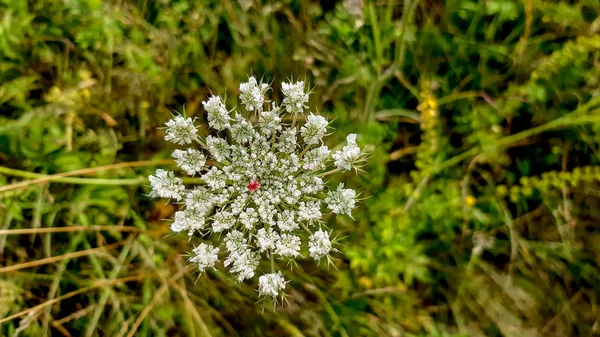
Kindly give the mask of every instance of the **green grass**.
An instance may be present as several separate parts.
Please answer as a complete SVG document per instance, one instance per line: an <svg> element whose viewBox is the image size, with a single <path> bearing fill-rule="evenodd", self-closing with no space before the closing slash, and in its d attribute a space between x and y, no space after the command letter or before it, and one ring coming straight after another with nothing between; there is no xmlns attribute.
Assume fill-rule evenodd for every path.
<svg viewBox="0 0 600 337"><path fill-rule="evenodd" d="M298 1L192 1L0 0L0 336L588 336L600 333L599 308L600 131L600 5L595 1L375 1L302 2ZM344 240L333 269L300 261L289 285L289 304L274 309L260 305L254 284L235 285L220 269L199 277L182 256L195 242L170 234L168 220L176 209L162 201L149 199L146 177L158 167L173 167L161 127L176 110L197 118L206 132L205 114L200 104L211 90L227 96L234 105L238 85L250 73L277 83L291 78L307 80L313 90L309 106L332 120L336 131L330 146L342 144L344 134L358 132L362 144L375 146L366 173L346 176L345 185L361 191L366 198L355 212L356 222L348 218L330 219L330 225Z"/></svg>

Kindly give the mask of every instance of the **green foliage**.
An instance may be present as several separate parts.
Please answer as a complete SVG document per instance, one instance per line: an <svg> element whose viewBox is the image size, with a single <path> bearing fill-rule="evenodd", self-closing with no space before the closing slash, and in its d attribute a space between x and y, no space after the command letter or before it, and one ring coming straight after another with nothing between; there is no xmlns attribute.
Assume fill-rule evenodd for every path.
<svg viewBox="0 0 600 337"><path fill-rule="evenodd" d="M0 325L0 335L122 336L135 329L138 335L269 336L582 336L597 334L600 291L599 253L600 53L600 5L595 1L501 1L475 0L378 2L345 0L337 3L292 1L190 1L0 0L0 230L31 230L24 234L0 235L0 319L55 299L60 301ZM250 285L235 286L219 271L197 278L181 254L192 245L185 238L169 235L167 220L176 209L143 195L148 192L145 178L155 166L166 165L169 152L160 128L173 111L181 111L206 123L201 103L212 88L233 101L239 82L250 73L280 82L291 77L307 80L313 89L310 105L329 117L339 135L357 131L360 145L374 145L369 166L359 175L347 177L346 184L362 191L363 204L355 213L356 222L343 218L331 224L344 237L335 269L300 263L289 286L289 305L274 309L255 304L257 296ZM84 255L14 270L1 269L82 251ZM71 233L46 231L83 225ZM46 175L75 171L72 176L50 177ZM99 167L120 162L120 167Z"/></svg>

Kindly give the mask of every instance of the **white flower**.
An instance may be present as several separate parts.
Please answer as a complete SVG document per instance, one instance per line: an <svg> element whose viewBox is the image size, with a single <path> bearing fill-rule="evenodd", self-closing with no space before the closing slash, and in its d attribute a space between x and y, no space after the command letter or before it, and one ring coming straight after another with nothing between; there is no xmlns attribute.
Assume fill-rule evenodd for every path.
<svg viewBox="0 0 600 337"><path fill-rule="evenodd" d="M186 150L175 150L172 155L175 160L177 165L184 171L189 175L193 175L200 172L205 168L206 158L201 152L195 149L190 148Z"/></svg>
<svg viewBox="0 0 600 337"><path fill-rule="evenodd" d="M214 196L210 191L203 187L199 187L188 192L185 200L186 208L189 209L194 209L204 214L208 213L214 204L215 203Z"/></svg>
<svg viewBox="0 0 600 337"><path fill-rule="evenodd" d="M328 255L332 248L331 242L328 233L320 229L314 233L310 236L308 245L309 247L310 256L316 260L320 260L324 256Z"/></svg>
<svg viewBox="0 0 600 337"><path fill-rule="evenodd" d="M213 166L208 172L203 175L202 176L202 180L204 180L207 185L213 190L220 189L226 186L226 177L224 173L220 170Z"/></svg>
<svg viewBox="0 0 600 337"><path fill-rule="evenodd" d="M239 220L242 225L247 229L252 229L254 225L258 222L258 214L254 208L247 208L246 210L242 212L239 216Z"/></svg>
<svg viewBox="0 0 600 337"><path fill-rule="evenodd" d="M173 142L173 143L183 145L192 143L197 136L197 130L193 122L192 118L184 118L181 116L176 116L167 122L166 123L167 129L165 137L165 140Z"/></svg>
<svg viewBox="0 0 600 337"><path fill-rule="evenodd" d="M267 84L262 83L258 84L256 79L254 77L250 77L248 82L240 84L239 91L241 92L240 97L241 102L245 106L246 110L250 112L255 111L261 111L264 103L264 96L266 92L269 88Z"/></svg>
<svg viewBox="0 0 600 337"><path fill-rule="evenodd" d="M297 130L296 128L291 128L282 131L278 139L276 146L277 150L284 153L292 153L295 151L297 144L296 136Z"/></svg>
<svg viewBox="0 0 600 337"><path fill-rule="evenodd" d="M276 273L266 274L259 276L259 289L258 287L259 296L270 296L274 298L279 297L280 292L284 290L287 283L283 277L281 270Z"/></svg>
<svg viewBox="0 0 600 337"><path fill-rule="evenodd" d="M321 116L311 114L307 117L307 121L305 125L301 127L300 132L303 138L305 143L309 145L314 145L318 144L326 133L326 129L328 124L327 120Z"/></svg>
<svg viewBox="0 0 600 337"><path fill-rule="evenodd" d="M259 120L259 124L262 131L264 135L269 136L274 133L281 130L282 128L280 124L281 120L279 116L279 108L274 104L270 111L264 111L260 113Z"/></svg>
<svg viewBox="0 0 600 337"><path fill-rule="evenodd" d="M323 190L324 186L324 181L320 177L316 176L307 176L302 177L298 179L299 186L302 192L306 194L316 194Z"/></svg>
<svg viewBox="0 0 600 337"><path fill-rule="evenodd" d="M224 241L227 251L231 253L240 253L246 250L247 246L247 240L242 232L235 230L231 230L226 236Z"/></svg>
<svg viewBox="0 0 600 337"><path fill-rule="evenodd" d="M321 219L322 215L320 209L321 203L318 201L310 201L308 202L300 202L299 207L299 211L297 212L299 221L308 221L312 223L313 220Z"/></svg>
<svg viewBox="0 0 600 337"><path fill-rule="evenodd" d="M355 205L356 192L351 189L344 189L344 183L339 183L337 190L330 190L327 195L325 202L330 210L334 213L339 214L346 214L352 217L351 212Z"/></svg>
<svg viewBox="0 0 600 337"><path fill-rule="evenodd" d="M331 254L332 248L328 233L318 228L322 221L322 203L326 204L333 213L350 215L356 201L356 193L340 184L337 189L324 193L327 184L322 178L343 169L355 168L364 158L356 143L356 135L349 135L346 147L333 154L323 142L327 132L328 122L325 118L311 114L297 126L285 121L297 120L292 115L306 112L308 99L303 82L283 83L282 88L284 98L281 107L265 99L269 86L252 77L240 86L240 111L230 114L220 96L211 96L203 103L209 126L218 132L208 135L198 135L192 119L177 116L167 123L166 139L179 144L196 143L194 148L175 150L172 155L177 164L186 174L198 176L193 182L196 186L186 190L182 180L176 177L173 172L158 170L149 179L152 186L151 196L175 199L183 202L171 225L172 231L201 236L219 243L218 248L202 244L194 249L194 254L190 259L202 271L215 265L220 251L224 251L223 265L240 282L253 277L260 261L276 256L288 262L301 256L301 246L306 245L313 259L318 260ZM282 293L286 284L282 272L259 276L259 292L261 296L275 297ZM265 102L270 105L270 110L264 111Z"/></svg>
<svg viewBox="0 0 600 337"><path fill-rule="evenodd" d="M270 249L274 249L276 243L279 239L279 235L271 229L265 230L265 227L258 230L256 237L256 246L260 249L261 253Z"/></svg>
<svg viewBox="0 0 600 337"><path fill-rule="evenodd" d="M309 99L309 95L304 92L304 81L300 81L295 83L286 83L284 82L281 84L282 88L282 92L285 98L282 103L288 113L293 114L299 113L303 113L304 109L308 108L305 104Z"/></svg>
<svg viewBox="0 0 600 337"><path fill-rule="evenodd" d="M294 235L288 234L281 234L280 239L276 242L276 246L275 253L281 256L286 257L295 257L299 255L301 243L300 237Z"/></svg>
<svg viewBox="0 0 600 337"><path fill-rule="evenodd" d="M153 197L167 198L174 199L178 201L182 199L182 196L185 190L185 186L183 185L182 180L176 177L172 171L166 171L162 169L158 169L155 174L155 176L149 176L149 180L151 184L152 190L149 195Z"/></svg>
<svg viewBox="0 0 600 337"><path fill-rule="evenodd" d="M197 231L200 232L204 228L206 219L205 218L205 213L197 209L187 208L186 209L178 211L175 214L174 220L171 226L171 230L175 232L179 232L187 230L189 235L193 235L193 233Z"/></svg>
<svg viewBox="0 0 600 337"><path fill-rule="evenodd" d="M230 154L230 150L229 145L225 139L223 139L211 136L206 137L206 142L208 150L214 159L218 162L222 162L228 158Z"/></svg>
<svg viewBox="0 0 600 337"><path fill-rule="evenodd" d="M212 228L214 233L219 233L234 226L236 219L231 212L223 211L218 211L213 217L213 221Z"/></svg>
<svg viewBox="0 0 600 337"><path fill-rule="evenodd" d="M347 137L347 145L343 147L343 149L334 153L333 158L335 161L336 168L346 171L350 170L356 164L360 157L361 151L356 142L356 134L349 134Z"/></svg>
<svg viewBox="0 0 600 337"><path fill-rule="evenodd" d="M326 167L325 162L331 152L328 147L323 145L323 146L316 148L312 149L305 154L303 158L303 164L302 168L309 171L321 170Z"/></svg>
<svg viewBox="0 0 600 337"><path fill-rule="evenodd" d="M208 245L204 243L202 243L193 249L194 254L189 260L190 262L198 264L199 270L201 273L205 271L206 268L210 267L214 268L214 264L218 261L218 256L220 249L217 247L213 247L212 245Z"/></svg>
<svg viewBox="0 0 600 337"><path fill-rule="evenodd" d="M254 272L259 263L259 255L255 252L254 252L249 249L244 250L246 251L240 252L233 252L224 263L225 267L226 266L233 264L230 270L230 272L237 275L238 282L241 282L254 276Z"/></svg>
<svg viewBox="0 0 600 337"><path fill-rule="evenodd" d="M236 113L235 118L235 122L230 128L232 136L234 141L240 144L244 144L251 141L255 133L254 129L251 123L244 118L239 114Z"/></svg>
<svg viewBox="0 0 600 337"><path fill-rule="evenodd" d="M207 112L209 126L216 130L221 131L225 129L230 127L229 123L231 119L227 110L225 106L222 101L221 97L217 96L212 96L206 101L202 102L203 106Z"/></svg>
<svg viewBox="0 0 600 337"><path fill-rule="evenodd" d="M294 220L295 216L295 212L290 210L284 210L283 212L279 213L278 214L278 218L277 225L281 231L289 232L295 230L299 227L298 223Z"/></svg>
<svg viewBox="0 0 600 337"><path fill-rule="evenodd" d="M230 211L232 215L237 216L243 211L245 206L247 203L249 196L248 194L242 194L238 196L231 202L230 207Z"/></svg>

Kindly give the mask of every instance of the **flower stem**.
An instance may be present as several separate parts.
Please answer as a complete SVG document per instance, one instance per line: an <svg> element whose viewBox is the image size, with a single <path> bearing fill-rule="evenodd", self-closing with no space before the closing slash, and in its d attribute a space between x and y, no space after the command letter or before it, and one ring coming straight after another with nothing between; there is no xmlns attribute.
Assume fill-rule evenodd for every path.
<svg viewBox="0 0 600 337"><path fill-rule="evenodd" d="M302 158L305 153L309 150L310 146L311 145L306 145L306 146L303 150L299 155L299 158Z"/></svg>
<svg viewBox="0 0 600 337"><path fill-rule="evenodd" d="M318 176L320 177L324 177L337 172L341 171L341 169L339 168L337 168L320 174Z"/></svg>
<svg viewBox="0 0 600 337"><path fill-rule="evenodd" d="M270 254L271 268L272 273L275 273L275 268L274 257L273 252L270 252Z"/></svg>
<svg viewBox="0 0 600 337"><path fill-rule="evenodd" d="M313 234L311 230L307 227L309 226L305 226L307 225L303 223L300 223L301 225L309 235L312 235Z"/></svg>

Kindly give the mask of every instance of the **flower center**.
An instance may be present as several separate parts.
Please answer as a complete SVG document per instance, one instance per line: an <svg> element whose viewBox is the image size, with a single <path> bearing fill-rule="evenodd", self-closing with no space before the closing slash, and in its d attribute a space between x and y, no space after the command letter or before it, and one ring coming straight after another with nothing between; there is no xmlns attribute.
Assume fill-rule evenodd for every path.
<svg viewBox="0 0 600 337"><path fill-rule="evenodd" d="M250 184L247 185L247 188L251 191L255 191L260 188L261 185L260 184L257 180L252 180Z"/></svg>

